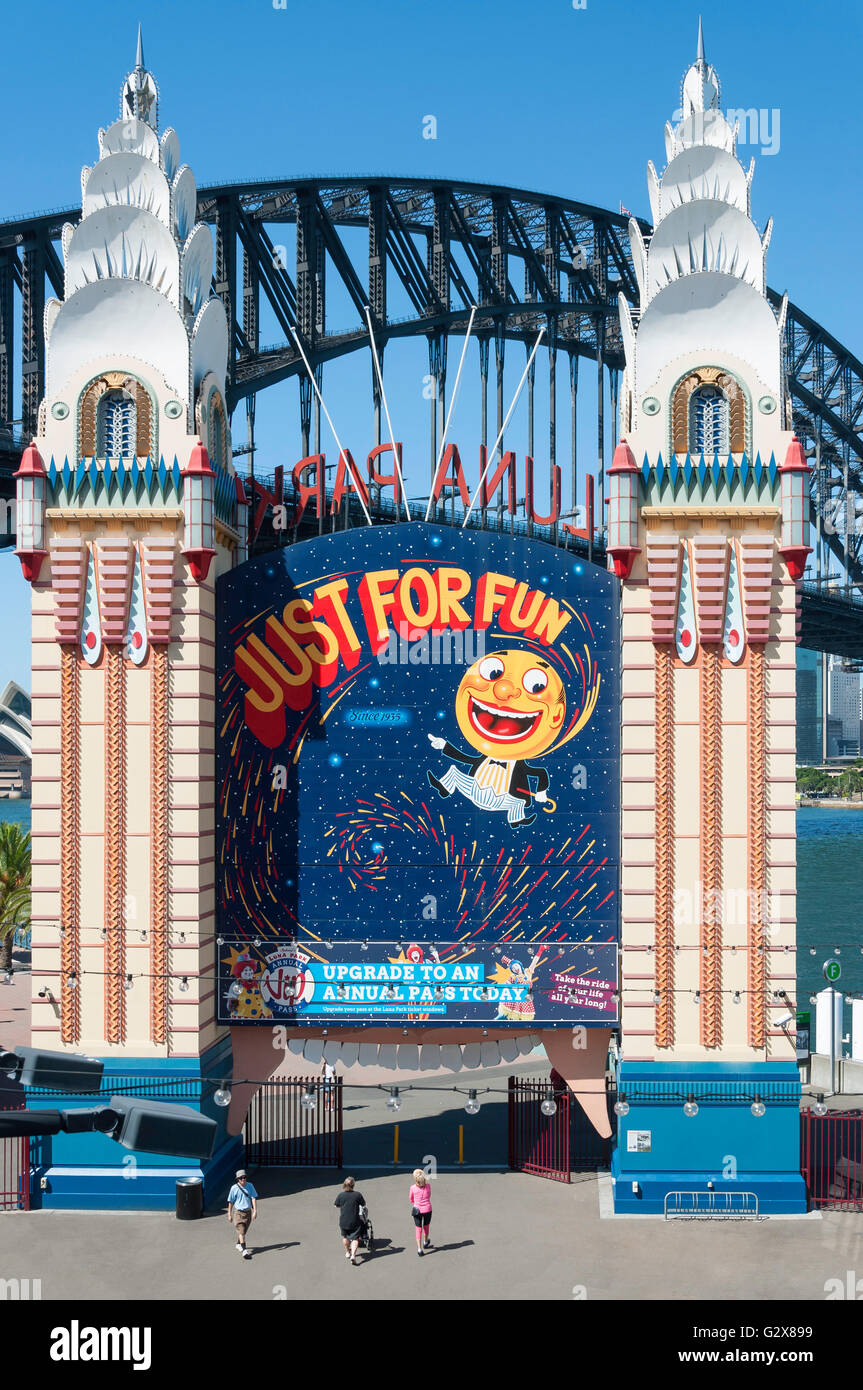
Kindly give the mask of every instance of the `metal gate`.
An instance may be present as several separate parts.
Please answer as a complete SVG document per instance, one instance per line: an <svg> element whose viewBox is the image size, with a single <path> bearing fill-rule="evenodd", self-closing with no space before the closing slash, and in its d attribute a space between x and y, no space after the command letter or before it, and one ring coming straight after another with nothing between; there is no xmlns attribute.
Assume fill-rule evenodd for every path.
<svg viewBox="0 0 863 1390"><path fill-rule="evenodd" d="M544 1115L541 1108L550 1091L549 1082L510 1076L508 1080L508 1166L513 1170L531 1173L557 1181L570 1182L571 1160L570 1129L570 1094L568 1090L553 1092L557 1107L553 1116Z"/></svg>
<svg viewBox="0 0 863 1390"><path fill-rule="evenodd" d="M810 1208L831 1208L848 1211L863 1211L863 1110L833 1111L818 1117L811 1108L801 1112L801 1169L806 1185Z"/></svg>
<svg viewBox="0 0 863 1390"><path fill-rule="evenodd" d="M30 1209L30 1137L0 1138L0 1211ZM6 1109L13 1109L22 1107L2 1107Z"/></svg>
<svg viewBox="0 0 863 1390"><path fill-rule="evenodd" d="M268 1081L253 1098L245 1128L247 1163L262 1166L316 1166L341 1168L343 1164L343 1105L341 1076L324 1081L319 1076ZM301 1102L309 1087L314 1087L314 1104L307 1109Z"/></svg>

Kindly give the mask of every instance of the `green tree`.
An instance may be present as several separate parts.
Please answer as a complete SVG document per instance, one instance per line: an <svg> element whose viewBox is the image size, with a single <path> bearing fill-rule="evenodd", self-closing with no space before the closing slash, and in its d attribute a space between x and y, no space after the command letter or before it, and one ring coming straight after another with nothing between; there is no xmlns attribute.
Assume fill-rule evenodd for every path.
<svg viewBox="0 0 863 1390"><path fill-rule="evenodd" d="M29 923L31 907L30 899L31 877L31 842L29 832L22 831L20 826L0 821L0 972L11 968L14 931Z"/></svg>

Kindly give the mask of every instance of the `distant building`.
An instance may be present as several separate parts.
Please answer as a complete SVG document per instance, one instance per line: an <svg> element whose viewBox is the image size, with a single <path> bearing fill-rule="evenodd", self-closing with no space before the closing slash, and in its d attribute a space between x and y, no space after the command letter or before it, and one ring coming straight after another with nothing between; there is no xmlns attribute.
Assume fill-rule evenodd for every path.
<svg viewBox="0 0 863 1390"><path fill-rule="evenodd" d="M31 782L32 731L31 726L31 699L29 694L13 681L9 681L0 695L0 799L30 796Z"/></svg>
<svg viewBox="0 0 863 1390"><path fill-rule="evenodd" d="M798 647L796 683L797 731L796 753L797 763L810 766L820 763L822 758L822 697L821 658L819 653Z"/></svg>
<svg viewBox="0 0 863 1390"><path fill-rule="evenodd" d="M838 737L838 752L846 756L858 753L860 749L860 708L861 690L859 673L843 669L840 659L833 657L830 664L828 709L831 720L837 720L841 727Z"/></svg>

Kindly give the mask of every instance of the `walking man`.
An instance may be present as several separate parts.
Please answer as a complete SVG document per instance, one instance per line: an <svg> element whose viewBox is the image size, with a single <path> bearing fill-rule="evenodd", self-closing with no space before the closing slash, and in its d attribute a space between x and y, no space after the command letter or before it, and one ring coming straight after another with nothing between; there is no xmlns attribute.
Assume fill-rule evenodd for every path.
<svg viewBox="0 0 863 1390"><path fill-rule="evenodd" d="M228 1195L228 1219L236 1228L237 1239L236 1248L246 1260L251 1258L251 1253L246 1246L246 1235L251 1221L257 1218L257 1192L253 1185L248 1182L246 1170L237 1170L236 1180Z"/></svg>

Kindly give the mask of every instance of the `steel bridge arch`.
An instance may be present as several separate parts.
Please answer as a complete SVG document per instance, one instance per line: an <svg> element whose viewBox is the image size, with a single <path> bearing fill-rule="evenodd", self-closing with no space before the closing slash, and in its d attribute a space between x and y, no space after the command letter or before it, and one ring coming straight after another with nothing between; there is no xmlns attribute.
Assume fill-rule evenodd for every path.
<svg viewBox="0 0 863 1390"><path fill-rule="evenodd" d="M506 342L532 344L539 326L546 326L550 371L560 352L567 353L574 412L580 359L593 361L600 381L610 374L613 435L617 379L624 363L616 307L619 293L638 301L625 216L559 196L467 181L369 175L260 180L201 187L197 218L214 226L216 243L215 291L224 299L231 327L227 401L232 412L244 398L252 425L256 393L297 374L300 379L300 425L307 447L313 396L290 332L295 327L317 374L329 360L370 347L363 309L369 304L378 348L404 337L426 336L437 407L432 406L432 444L442 428L447 336L464 325L475 302L483 391L487 390L490 348L497 368L498 402ZM794 426L814 464L812 483L812 518L853 585L863 580L863 425L863 363L802 310L788 303L784 333ZM46 285L62 297L63 269L56 248L64 222L77 222L81 209L74 208L0 222L0 429L12 427L16 361L22 384L21 437L32 435L44 386L43 320ZM327 326L327 279L334 274L357 314L357 327L334 331ZM289 224L296 229L296 256L291 271L266 228ZM266 301L285 338L275 345L260 344L261 303ZM348 227L368 234L368 256L361 270L340 233ZM398 283L413 311L400 319L388 314L388 288ZM598 393L597 451L605 457L604 386ZM555 453L555 397L549 392L550 444ZM14 330L16 295L20 296L20 350ZM768 296L777 310L783 297L771 290ZM637 219L647 237L653 228Z"/></svg>

